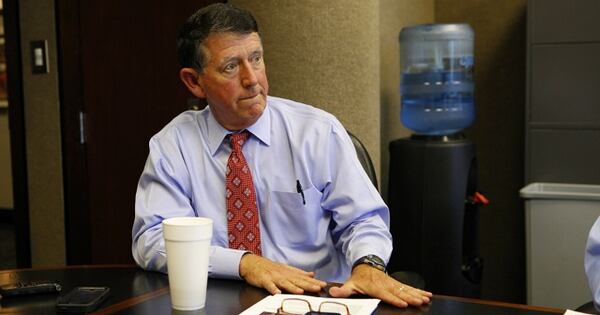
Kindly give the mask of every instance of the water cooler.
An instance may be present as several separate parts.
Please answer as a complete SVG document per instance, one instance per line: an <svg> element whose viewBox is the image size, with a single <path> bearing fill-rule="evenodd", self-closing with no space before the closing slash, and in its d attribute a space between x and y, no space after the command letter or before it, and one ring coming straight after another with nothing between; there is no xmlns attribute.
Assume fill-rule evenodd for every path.
<svg viewBox="0 0 600 315"><path fill-rule="evenodd" d="M390 210L394 250L389 265L389 271L414 271L424 277L426 289L438 294L471 297L479 297L482 267L482 260L479 256L478 226L479 222L478 206L488 201L478 192L477 177L477 161L474 144L465 137L462 131L474 122L473 77L473 30L467 24L427 24L404 28L400 34L401 62L401 120L403 125L415 132L409 137L390 142L390 164L388 205Z"/></svg>

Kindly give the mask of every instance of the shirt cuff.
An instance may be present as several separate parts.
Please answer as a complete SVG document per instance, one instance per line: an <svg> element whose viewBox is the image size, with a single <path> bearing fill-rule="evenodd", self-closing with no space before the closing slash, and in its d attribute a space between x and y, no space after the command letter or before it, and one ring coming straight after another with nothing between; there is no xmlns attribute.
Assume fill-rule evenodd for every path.
<svg viewBox="0 0 600 315"><path fill-rule="evenodd" d="M239 267L241 258L247 251L233 249L216 246L211 246L211 253L209 261L209 276L215 278L235 279L240 280L242 279L239 273Z"/></svg>

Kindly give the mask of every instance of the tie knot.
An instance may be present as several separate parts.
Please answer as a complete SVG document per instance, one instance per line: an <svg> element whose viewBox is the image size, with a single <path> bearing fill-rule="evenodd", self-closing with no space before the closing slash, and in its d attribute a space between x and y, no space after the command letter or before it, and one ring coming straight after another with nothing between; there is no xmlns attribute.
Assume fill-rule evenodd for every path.
<svg viewBox="0 0 600 315"><path fill-rule="evenodd" d="M230 134L230 138L231 146L234 151L240 151L242 146L248 138L250 133L246 130L242 131L242 132L234 134Z"/></svg>

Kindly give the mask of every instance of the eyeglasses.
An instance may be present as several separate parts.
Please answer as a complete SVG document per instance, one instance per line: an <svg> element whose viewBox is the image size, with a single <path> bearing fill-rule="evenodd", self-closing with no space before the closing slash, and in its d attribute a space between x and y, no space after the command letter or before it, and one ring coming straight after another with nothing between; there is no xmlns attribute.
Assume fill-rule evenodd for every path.
<svg viewBox="0 0 600 315"><path fill-rule="evenodd" d="M319 304L318 311L313 310L308 300L297 298L288 298L281 301L281 305L278 309L277 312L278 315L351 315L347 305L338 302L330 301L326 301Z"/></svg>

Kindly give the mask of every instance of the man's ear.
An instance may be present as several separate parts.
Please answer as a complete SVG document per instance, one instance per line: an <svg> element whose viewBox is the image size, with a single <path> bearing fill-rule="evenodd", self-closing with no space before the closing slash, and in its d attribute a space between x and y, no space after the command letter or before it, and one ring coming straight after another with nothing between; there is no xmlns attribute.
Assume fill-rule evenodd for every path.
<svg viewBox="0 0 600 315"><path fill-rule="evenodd" d="M191 68L182 68L179 73L180 78L185 85L191 93L195 96L199 98L206 98L205 91L199 83L199 74L195 69Z"/></svg>

